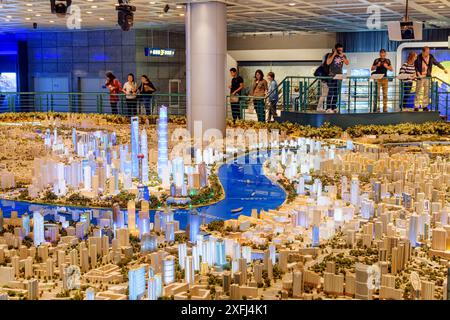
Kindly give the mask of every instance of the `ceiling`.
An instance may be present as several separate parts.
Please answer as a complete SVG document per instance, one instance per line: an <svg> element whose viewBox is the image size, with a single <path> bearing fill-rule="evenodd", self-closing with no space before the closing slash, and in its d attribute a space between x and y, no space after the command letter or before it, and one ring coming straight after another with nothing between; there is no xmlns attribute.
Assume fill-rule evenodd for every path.
<svg viewBox="0 0 450 320"><path fill-rule="evenodd" d="M381 11L381 22L400 20L404 14L405 0L378 1L372 0L227 0L228 10L228 30L230 34L269 32L333 31L363 31L368 30L366 22L370 14L366 12L371 5L378 5ZM24 29L32 29L33 22L38 23L38 30L67 30L66 18L59 18L50 13L50 0L0 0L0 32L12 32ZM132 0L131 4L137 7L135 14L135 28L151 28L183 31L184 27L184 4L188 1L158 0ZM80 7L80 21L74 17L71 22L79 22L81 29L101 29L118 28L115 7L117 0L72 0L72 4ZM421 21L426 21L428 26L434 28L442 27L446 28L450 27L450 0L409 0L409 12L410 20ZM163 8L168 3L171 8L168 13L164 13Z"/></svg>

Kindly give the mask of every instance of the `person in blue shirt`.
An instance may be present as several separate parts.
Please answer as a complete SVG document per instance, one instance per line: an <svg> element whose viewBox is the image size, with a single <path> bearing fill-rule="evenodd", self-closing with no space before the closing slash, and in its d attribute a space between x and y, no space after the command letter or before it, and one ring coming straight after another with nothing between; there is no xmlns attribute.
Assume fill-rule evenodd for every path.
<svg viewBox="0 0 450 320"><path fill-rule="evenodd" d="M269 109L268 122L272 122L271 121L272 116L274 122L276 115L277 117L277 105L279 97L278 94L278 86L276 81L274 72L270 72L267 74L268 88L268 93Z"/></svg>

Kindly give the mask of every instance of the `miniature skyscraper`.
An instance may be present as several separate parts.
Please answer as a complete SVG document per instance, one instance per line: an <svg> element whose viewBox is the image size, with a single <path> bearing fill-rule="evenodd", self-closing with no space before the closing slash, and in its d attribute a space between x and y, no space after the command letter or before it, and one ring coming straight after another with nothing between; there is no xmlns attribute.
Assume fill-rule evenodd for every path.
<svg viewBox="0 0 450 320"><path fill-rule="evenodd" d="M148 157L148 143L147 134L145 129L143 129L141 133L141 141L140 150L141 154L143 154L142 164L141 171L142 169L141 175L142 173L142 183L146 185L149 181L148 170L149 172Z"/></svg>
<svg viewBox="0 0 450 320"><path fill-rule="evenodd" d="M163 169L168 166L168 121L167 106L161 106L160 108L157 133L158 133L158 166L157 168L159 177L162 178L163 174Z"/></svg>
<svg viewBox="0 0 450 320"><path fill-rule="evenodd" d="M131 120L131 149L132 147L131 153L132 171L132 175L134 178L138 178L139 176L138 153L139 155L139 118L137 117L132 117Z"/></svg>
<svg viewBox="0 0 450 320"><path fill-rule="evenodd" d="M38 246L45 241L44 234L44 218L41 214L41 213L37 211L33 213L33 228L34 244L36 247Z"/></svg>

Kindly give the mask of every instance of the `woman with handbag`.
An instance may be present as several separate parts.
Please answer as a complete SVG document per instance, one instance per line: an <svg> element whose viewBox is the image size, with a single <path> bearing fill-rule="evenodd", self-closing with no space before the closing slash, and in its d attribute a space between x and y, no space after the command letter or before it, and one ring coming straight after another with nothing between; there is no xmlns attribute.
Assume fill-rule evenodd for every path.
<svg viewBox="0 0 450 320"><path fill-rule="evenodd" d="M254 105L257 116L259 122L265 122L265 100L266 94L268 90L268 84L264 77L264 73L258 69L255 73L255 79L253 83L251 94L254 97L253 100Z"/></svg>

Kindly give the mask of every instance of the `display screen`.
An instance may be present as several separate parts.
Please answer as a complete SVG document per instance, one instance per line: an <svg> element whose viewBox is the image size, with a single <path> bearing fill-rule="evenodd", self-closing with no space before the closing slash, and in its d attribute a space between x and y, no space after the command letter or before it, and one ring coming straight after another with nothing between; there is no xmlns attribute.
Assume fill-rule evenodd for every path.
<svg viewBox="0 0 450 320"><path fill-rule="evenodd" d="M16 77L16 73L0 73L0 92L16 92L17 88Z"/></svg>

